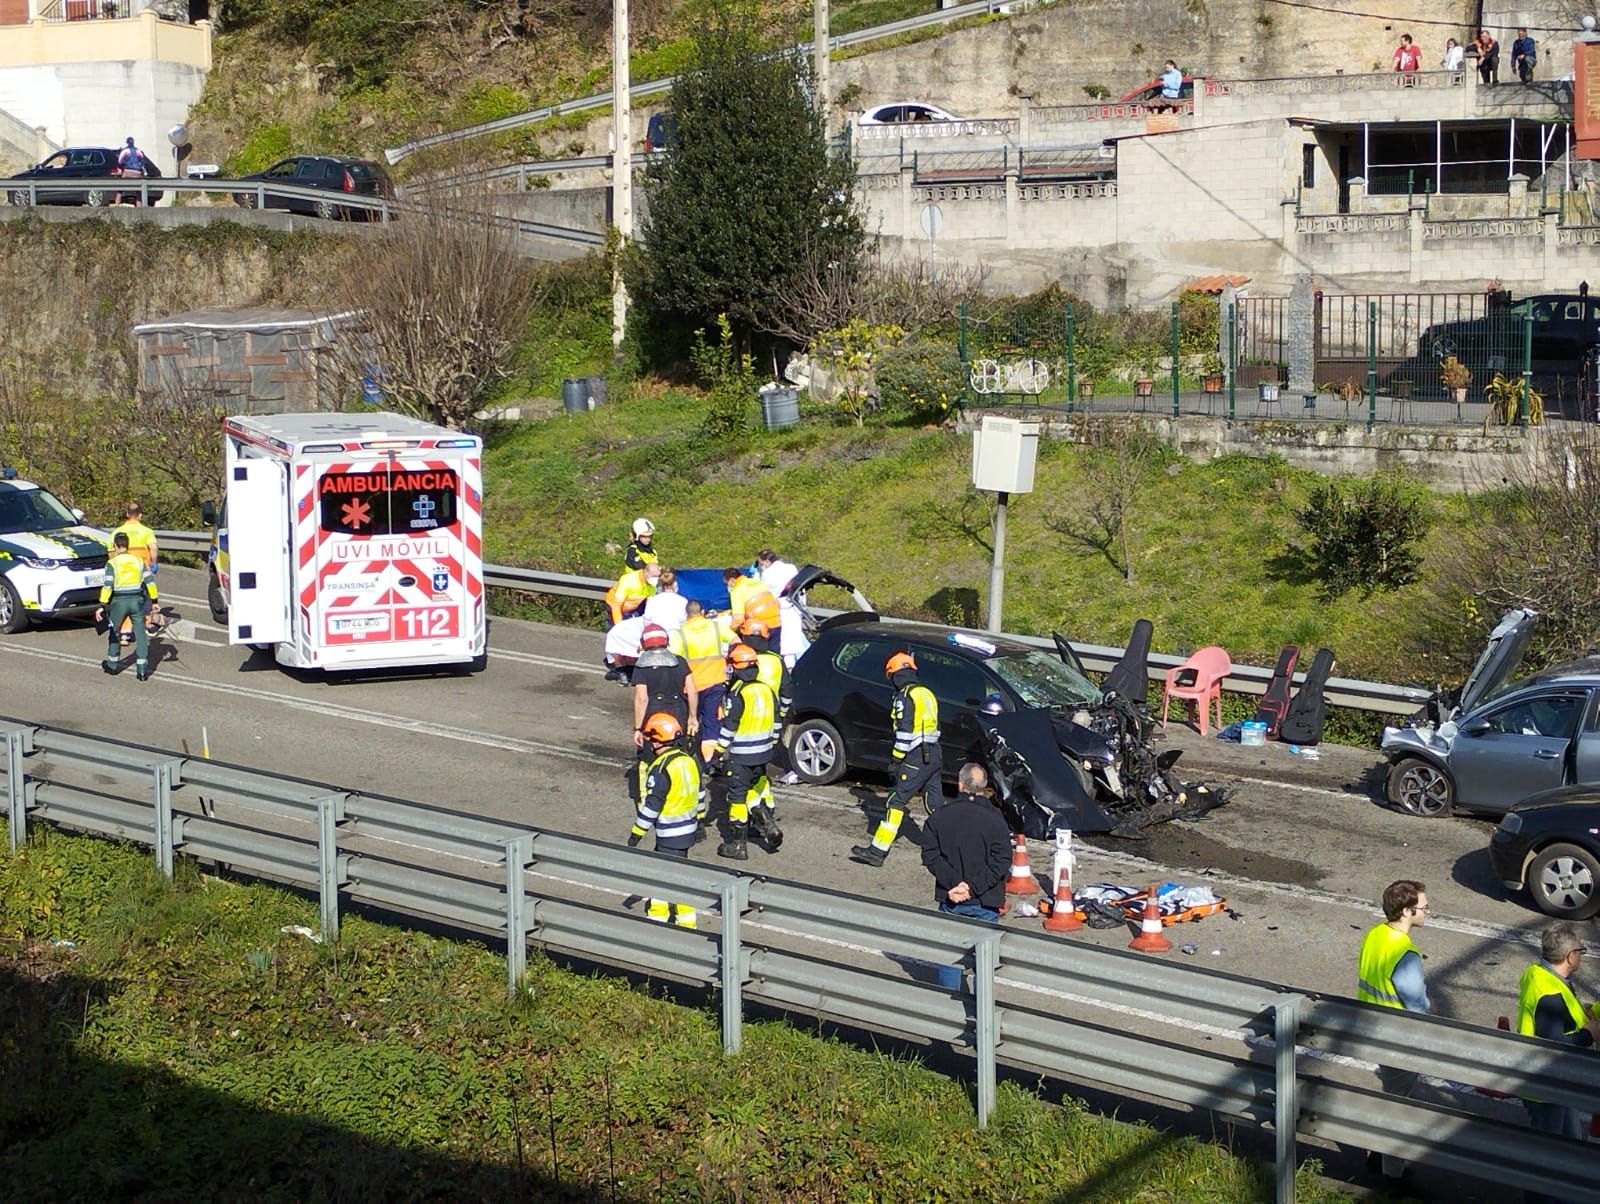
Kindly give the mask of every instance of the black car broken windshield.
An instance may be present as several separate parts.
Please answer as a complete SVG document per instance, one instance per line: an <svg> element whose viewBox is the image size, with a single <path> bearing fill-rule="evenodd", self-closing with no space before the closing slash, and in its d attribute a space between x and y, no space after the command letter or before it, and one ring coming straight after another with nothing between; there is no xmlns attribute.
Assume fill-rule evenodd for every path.
<svg viewBox="0 0 1600 1204"><path fill-rule="evenodd" d="M1046 708L1093 706L1101 703L1101 691L1090 681L1056 657L1042 651L1030 650L987 658L984 663L1016 692L1027 705Z"/></svg>

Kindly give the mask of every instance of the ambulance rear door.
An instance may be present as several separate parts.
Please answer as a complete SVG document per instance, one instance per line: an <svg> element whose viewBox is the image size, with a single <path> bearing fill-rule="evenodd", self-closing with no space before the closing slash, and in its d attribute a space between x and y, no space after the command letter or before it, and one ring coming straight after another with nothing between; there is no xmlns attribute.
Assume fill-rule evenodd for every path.
<svg viewBox="0 0 1600 1204"><path fill-rule="evenodd" d="M271 645L290 639L287 464L273 457L230 456L227 473L229 604L228 608L229 642L234 645Z"/></svg>
<svg viewBox="0 0 1600 1204"><path fill-rule="evenodd" d="M422 448L343 458L315 467L314 499L308 507L306 540L314 545L315 574L304 572L301 583L302 616L318 648L316 662L325 666L442 663L471 660L473 653L473 612L464 521L466 508L461 455Z"/></svg>

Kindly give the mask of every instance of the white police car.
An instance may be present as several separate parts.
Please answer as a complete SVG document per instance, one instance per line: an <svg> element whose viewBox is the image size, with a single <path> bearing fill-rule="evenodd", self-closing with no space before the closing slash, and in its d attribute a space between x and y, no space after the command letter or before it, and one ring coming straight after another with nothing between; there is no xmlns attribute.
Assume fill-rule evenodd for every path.
<svg viewBox="0 0 1600 1204"><path fill-rule="evenodd" d="M21 631L32 620L90 615L98 604L110 542L110 533L81 524L82 512L70 509L46 489L19 478L13 469L0 467L0 635Z"/></svg>

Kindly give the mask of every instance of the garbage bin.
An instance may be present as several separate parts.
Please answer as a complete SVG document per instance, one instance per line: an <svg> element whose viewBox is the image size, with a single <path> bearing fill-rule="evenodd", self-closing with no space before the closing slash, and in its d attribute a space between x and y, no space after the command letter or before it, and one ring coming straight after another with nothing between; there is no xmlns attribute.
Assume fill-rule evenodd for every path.
<svg viewBox="0 0 1600 1204"><path fill-rule="evenodd" d="M769 383L758 391L763 423L767 430L778 430L798 424L800 420L797 389Z"/></svg>
<svg viewBox="0 0 1600 1204"><path fill-rule="evenodd" d="M602 375L596 375L585 378L589 397L592 403L590 409L607 403L607 384L606 377Z"/></svg>
<svg viewBox="0 0 1600 1204"><path fill-rule="evenodd" d="M593 408L589 391L587 378L565 378L562 384L562 397L564 409L568 412L585 412Z"/></svg>

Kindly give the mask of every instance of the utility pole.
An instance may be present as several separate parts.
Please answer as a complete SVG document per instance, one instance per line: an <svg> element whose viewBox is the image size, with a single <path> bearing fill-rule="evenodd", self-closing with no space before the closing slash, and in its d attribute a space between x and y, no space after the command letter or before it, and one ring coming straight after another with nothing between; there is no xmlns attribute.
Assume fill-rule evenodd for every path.
<svg viewBox="0 0 1600 1204"><path fill-rule="evenodd" d="M613 347L621 347L626 327L628 298L621 271L621 248L634 235L631 148L631 103L629 15L628 0L613 0L613 117L612 194L613 224L619 236L618 255L613 271Z"/></svg>
<svg viewBox="0 0 1600 1204"><path fill-rule="evenodd" d="M825 132L831 122L830 59L829 40L829 0L814 0L814 68L817 108L824 118Z"/></svg>

